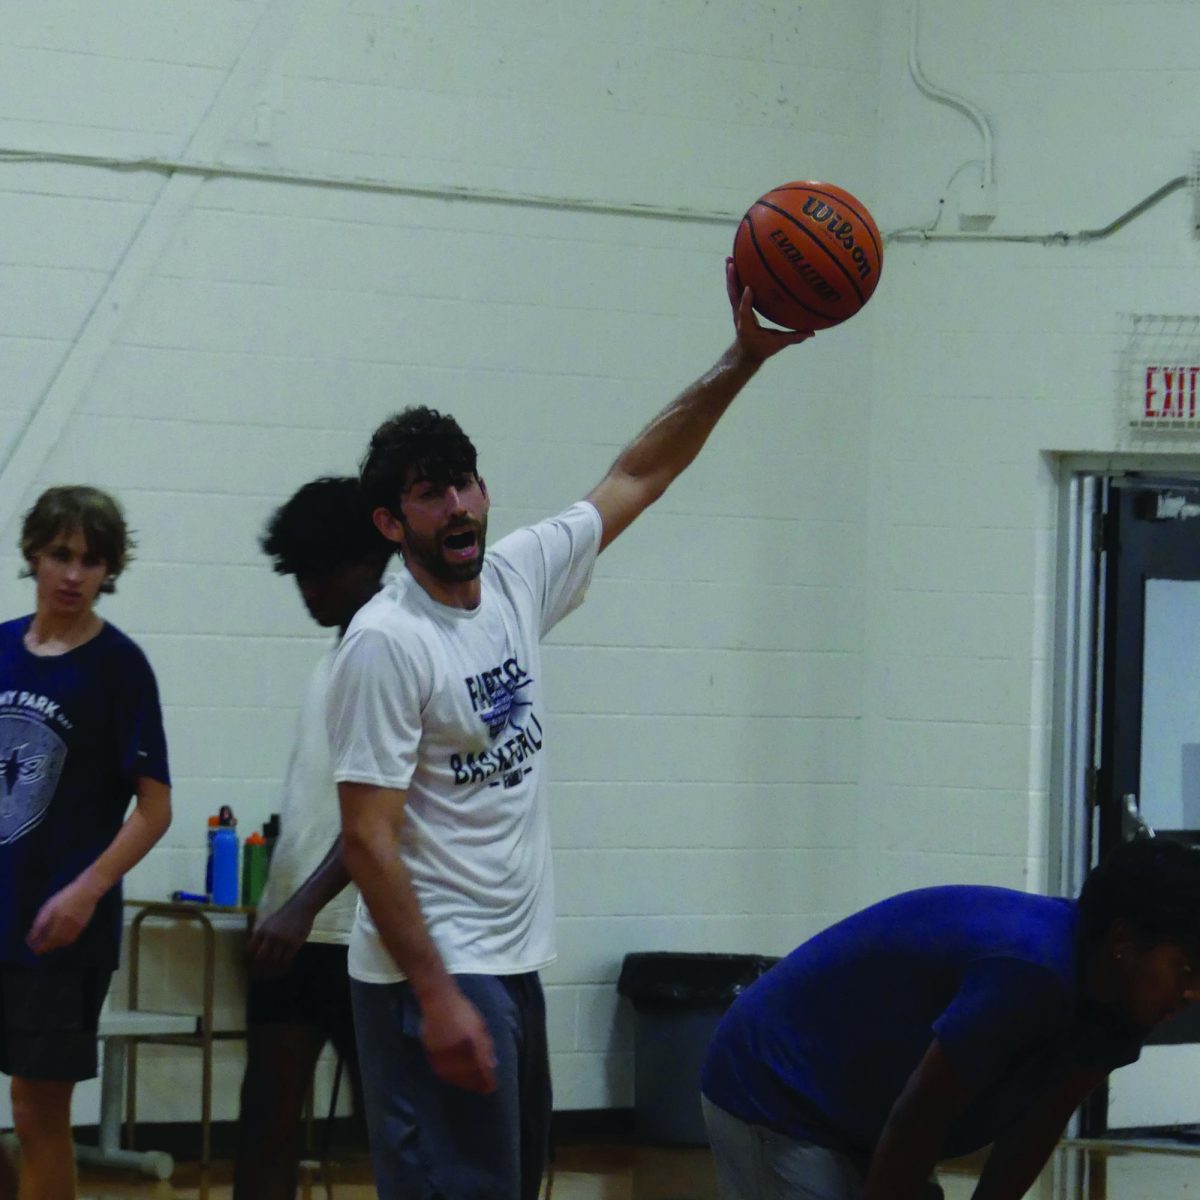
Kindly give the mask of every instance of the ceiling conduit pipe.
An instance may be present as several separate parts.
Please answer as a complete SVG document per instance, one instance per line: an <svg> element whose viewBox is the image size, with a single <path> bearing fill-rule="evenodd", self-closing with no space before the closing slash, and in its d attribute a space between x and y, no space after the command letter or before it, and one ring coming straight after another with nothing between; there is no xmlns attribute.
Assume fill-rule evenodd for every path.
<svg viewBox="0 0 1200 1200"><path fill-rule="evenodd" d="M1109 237L1177 191L1187 187L1196 195L1194 227L1200 235L1200 159L1191 176L1182 175L1171 179L1105 226L1076 232L1026 233L994 233L981 229L945 232L936 230L937 220L925 228L906 227L885 234L885 242L903 241L930 242L998 242L1055 245L1085 244ZM965 114L977 126L983 141L983 157L981 163L981 183L978 195L966 197L959 208L962 217L992 219L996 213L993 135L987 117L978 107L967 100L931 83L922 70L918 54L921 0L913 0L911 37L908 62L911 78L922 93Z"/></svg>
<svg viewBox="0 0 1200 1200"><path fill-rule="evenodd" d="M978 195L965 201L962 207L962 215L980 218L993 218L996 214L996 195L993 138L989 120L980 108L964 98L935 85L926 77L920 63L918 50L920 23L921 0L913 0L911 36L908 63L911 77L920 91L934 101L952 107L967 116L979 130L983 143L981 179Z"/></svg>

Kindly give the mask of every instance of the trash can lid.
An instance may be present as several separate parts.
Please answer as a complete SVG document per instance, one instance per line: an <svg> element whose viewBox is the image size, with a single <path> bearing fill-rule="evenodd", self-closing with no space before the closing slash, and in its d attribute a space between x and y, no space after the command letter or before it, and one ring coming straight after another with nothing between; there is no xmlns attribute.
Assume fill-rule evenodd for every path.
<svg viewBox="0 0 1200 1200"><path fill-rule="evenodd" d="M630 999L637 1011L674 1011L694 1009L724 1009L747 987L779 961L777 957L749 954L669 952L636 952L625 955L617 987L618 993Z"/></svg>

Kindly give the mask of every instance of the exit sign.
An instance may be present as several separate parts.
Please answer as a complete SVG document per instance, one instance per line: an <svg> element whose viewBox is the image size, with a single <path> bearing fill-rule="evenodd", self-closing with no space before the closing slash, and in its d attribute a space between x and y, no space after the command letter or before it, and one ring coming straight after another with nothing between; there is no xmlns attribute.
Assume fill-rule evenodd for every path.
<svg viewBox="0 0 1200 1200"><path fill-rule="evenodd" d="M1141 420L1164 426L1180 422L1195 423L1200 417L1198 410L1198 380L1200 376L1200 363L1195 364L1145 365L1144 372Z"/></svg>
<svg viewBox="0 0 1200 1200"><path fill-rule="evenodd" d="M1152 439L1161 433L1200 434L1200 314L1180 315L1133 314L1125 316L1127 339L1120 353L1118 376L1120 380L1120 407L1122 424L1129 431L1146 431Z"/></svg>

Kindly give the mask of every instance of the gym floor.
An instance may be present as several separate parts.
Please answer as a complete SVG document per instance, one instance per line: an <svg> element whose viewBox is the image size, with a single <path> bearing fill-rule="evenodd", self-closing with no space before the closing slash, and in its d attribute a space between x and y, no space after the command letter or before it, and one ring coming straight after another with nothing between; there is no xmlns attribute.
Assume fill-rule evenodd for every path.
<svg viewBox="0 0 1200 1200"><path fill-rule="evenodd" d="M553 1200L716 1200L717 1194L711 1159L706 1149L684 1149L597 1142L560 1145L552 1189ZM1200 1158L1196 1147L1145 1143L1142 1147L1095 1150L1061 1149L1028 1196L1037 1200L1132 1200L1196 1194L1200 1189ZM82 1200L227 1200L231 1193L229 1164L217 1162L203 1179L195 1167L180 1163L171 1182L153 1182L120 1172L87 1170L81 1172L79 1193ZM317 1168L302 1170L300 1196L317 1200L375 1200L369 1165L364 1159L330 1163L327 1180ZM969 1200L977 1177L978 1162L971 1160L951 1164L939 1173L947 1200ZM1074 1176L1071 1183L1056 1191L1053 1169Z"/></svg>

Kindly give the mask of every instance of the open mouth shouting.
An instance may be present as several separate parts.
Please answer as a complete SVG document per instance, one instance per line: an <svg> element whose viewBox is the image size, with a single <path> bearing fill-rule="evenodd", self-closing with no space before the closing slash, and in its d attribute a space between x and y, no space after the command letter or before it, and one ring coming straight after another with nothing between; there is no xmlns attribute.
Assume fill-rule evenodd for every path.
<svg viewBox="0 0 1200 1200"><path fill-rule="evenodd" d="M448 584L466 583L478 578L484 566L487 522L458 514L455 519L427 533L407 525L405 531L404 552L406 562L411 570L428 572L432 578Z"/></svg>
<svg viewBox="0 0 1200 1200"><path fill-rule="evenodd" d="M480 555L482 542L480 528L473 524L471 526L459 527L443 535L441 539L442 552L451 563L464 564L474 562Z"/></svg>

